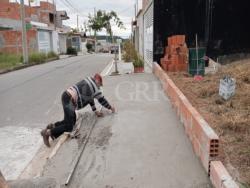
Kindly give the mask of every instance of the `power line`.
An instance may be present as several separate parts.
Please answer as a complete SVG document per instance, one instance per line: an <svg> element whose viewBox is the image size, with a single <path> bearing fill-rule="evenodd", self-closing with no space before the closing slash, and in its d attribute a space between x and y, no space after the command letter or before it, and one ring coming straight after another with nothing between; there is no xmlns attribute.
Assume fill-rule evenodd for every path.
<svg viewBox="0 0 250 188"><path fill-rule="evenodd" d="M64 0L71 8L77 12L79 12L79 10L74 7L68 0Z"/></svg>
<svg viewBox="0 0 250 188"><path fill-rule="evenodd" d="M64 0L61 1L66 3L71 7L74 12L78 12L76 13L82 16L80 17L88 17L88 16L81 13L81 11L80 11L76 8L74 7L72 3L67 0L62 1Z"/></svg>
<svg viewBox="0 0 250 188"><path fill-rule="evenodd" d="M127 10L131 10L129 9L134 8L134 5L130 6L116 13L120 14L127 11Z"/></svg>

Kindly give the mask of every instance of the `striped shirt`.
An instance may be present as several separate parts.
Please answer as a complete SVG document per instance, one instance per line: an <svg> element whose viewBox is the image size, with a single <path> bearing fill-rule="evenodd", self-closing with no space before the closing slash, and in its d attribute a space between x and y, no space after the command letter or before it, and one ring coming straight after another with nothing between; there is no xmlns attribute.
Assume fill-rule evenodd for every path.
<svg viewBox="0 0 250 188"><path fill-rule="evenodd" d="M77 83L76 85L72 86L75 90L77 93L77 99L76 103L77 109L80 109L84 107L89 104L94 112L95 110L96 112L96 108L94 99L97 99L100 104L104 107L108 109L111 109L111 107L109 103L102 94L94 79L90 77L87 77L87 78Z"/></svg>
<svg viewBox="0 0 250 188"><path fill-rule="evenodd" d="M70 95L72 99L74 104L77 104L78 96L76 89L73 87L71 87L67 89L66 92Z"/></svg>

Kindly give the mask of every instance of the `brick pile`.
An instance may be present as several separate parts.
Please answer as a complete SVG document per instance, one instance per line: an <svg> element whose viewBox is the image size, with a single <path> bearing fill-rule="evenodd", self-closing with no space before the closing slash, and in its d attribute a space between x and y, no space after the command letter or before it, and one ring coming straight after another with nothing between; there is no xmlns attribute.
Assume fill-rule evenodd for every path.
<svg viewBox="0 0 250 188"><path fill-rule="evenodd" d="M176 35L168 38L168 45L165 50L165 54L163 58L161 58L161 65L164 71L174 72L187 71L188 67L188 49L185 40L185 35Z"/></svg>

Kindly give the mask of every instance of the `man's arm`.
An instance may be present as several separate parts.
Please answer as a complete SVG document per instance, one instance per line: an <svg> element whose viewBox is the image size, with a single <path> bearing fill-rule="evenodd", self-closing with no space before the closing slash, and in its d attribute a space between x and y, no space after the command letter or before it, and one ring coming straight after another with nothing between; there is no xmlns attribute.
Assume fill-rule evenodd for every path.
<svg viewBox="0 0 250 188"><path fill-rule="evenodd" d="M114 113L115 111L114 106L113 108L102 94L101 92L98 92L96 96L95 97L102 106L110 110Z"/></svg>
<svg viewBox="0 0 250 188"><path fill-rule="evenodd" d="M90 101L89 104L90 105L93 112L97 111L96 110L96 108L95 104L94 99Z"/></svg>
<svg viewBox="0 0 250 188"><path fill-rule="evenodd" d="M101 112L97 111L95 104L94 99L89 102L89 103L91 107L93 112L95 112L95 113L98 117L102 117L103 115Z"/></svg>

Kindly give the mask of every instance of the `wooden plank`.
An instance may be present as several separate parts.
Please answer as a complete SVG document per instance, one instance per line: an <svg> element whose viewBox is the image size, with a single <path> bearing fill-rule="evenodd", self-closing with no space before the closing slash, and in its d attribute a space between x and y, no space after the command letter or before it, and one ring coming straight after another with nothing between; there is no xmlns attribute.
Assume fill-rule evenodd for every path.
<svg viewBox="0 0 250 188"><path fill-rule="evenodd" d="M70 134L67 132L65 132L60 138L56 145L50 154L48 158L48 159L52 159L56 154L63 143L68 139Z"/></svg>
<svg viewBox="0 0 250 188"><path fill-rule="evenodd" d="M92 125L90 130L89 131L86 139L85 139L83 144L79 150L73 162L72 168L70 170L68 174L68 176L66 180L65 185L66 187L69 184L72 177L76 168L83 153L88 142L94 128L97 120L95 118L95 120ZM101 109L100 112L102 109L101 107Z"/></svg>

